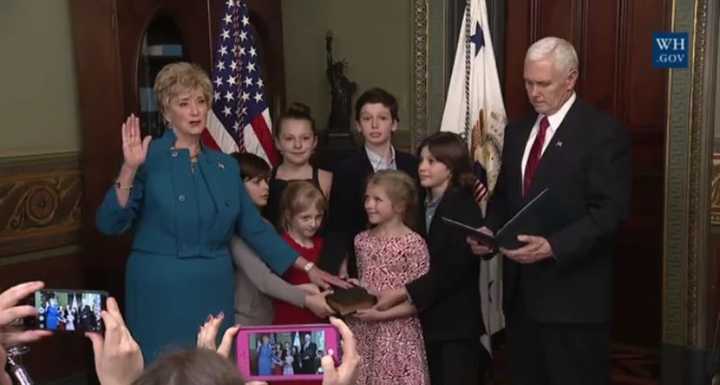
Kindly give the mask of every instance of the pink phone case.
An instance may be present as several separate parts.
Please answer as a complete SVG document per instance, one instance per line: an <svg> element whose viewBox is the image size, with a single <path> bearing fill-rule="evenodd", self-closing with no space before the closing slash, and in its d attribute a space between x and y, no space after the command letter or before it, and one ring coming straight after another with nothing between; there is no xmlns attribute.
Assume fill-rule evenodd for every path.
<svg viewBox="0 0 720 385"><path fill-rule="evenodd" d="M340 344L338 332L332 324L296 324L292 325L262 326L246 327L240 329L237 336L237 361L238 367L245 380L272 381L313 380L322 379L322 373L316 372L320 366L317 352L322 350L322 355L331 354L337 363L339 360ZM279 344L283 348L289 343L292 359L288 359L281 349L281 358L276 355L274 345ZM310 335L310 342L306 345L304 341L306 335ZM316 356L311 361L310 356L313 350ZM265 341L262 336L268 336Z"/></svg>

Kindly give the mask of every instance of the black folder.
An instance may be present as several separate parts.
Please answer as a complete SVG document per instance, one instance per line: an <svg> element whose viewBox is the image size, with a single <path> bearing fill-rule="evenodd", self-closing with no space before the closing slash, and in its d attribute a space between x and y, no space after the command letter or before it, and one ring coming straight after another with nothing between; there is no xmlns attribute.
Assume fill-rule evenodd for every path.
<svg viewBox="0 0 720 385"><path fill-rule="evenodd" d="M544 196L546 196L550 188L545 188L519 210L492 236L479 231L473 227L447 217L440 217L443 221L460 229L478 242L487 246L494 252L500 247L508 249L514 249L523 246L523 243L517 240L517 236L523 233L527 233L531 226L533 216L532 212L539 206Z"/></svg>

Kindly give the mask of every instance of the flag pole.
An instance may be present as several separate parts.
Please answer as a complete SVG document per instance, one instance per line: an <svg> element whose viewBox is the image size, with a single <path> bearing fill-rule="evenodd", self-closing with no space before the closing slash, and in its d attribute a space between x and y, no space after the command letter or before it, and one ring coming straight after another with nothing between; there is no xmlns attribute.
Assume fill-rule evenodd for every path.
<svg viewBox="0 0 720 385"><path fill-rule="evenodd" d="M465 33L465 72L464 77L465 105L465 116L464 135L463 139L467 142L470 138L471 120L471 101L470 97L471 91L471 58L472 60L471 33L472 20L471 13L471 0L466 0L464 23Z"/></svg>

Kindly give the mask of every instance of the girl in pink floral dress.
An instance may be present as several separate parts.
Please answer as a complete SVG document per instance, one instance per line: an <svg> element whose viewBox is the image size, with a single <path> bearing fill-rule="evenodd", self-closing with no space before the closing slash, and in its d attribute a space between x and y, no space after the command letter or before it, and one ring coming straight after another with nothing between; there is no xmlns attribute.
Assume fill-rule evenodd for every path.
<svg viewBox="0 0 720 385"><path fill-rule="evenodd" d="M401 287L426 273L429 268L429 255L425 240L409 227L413 222L411 217L417 206L417 197L414 180L404 173L392 169L375 173L368 181L365 198L365 208L372 228L357 235L354 241L360 284L372 292ZM414 307L411 303L407 302L384 311L373 309L358 311L350 323L358 343L358 349L362 359L358 385L426 385L430 383L421 326Z"/></svg>

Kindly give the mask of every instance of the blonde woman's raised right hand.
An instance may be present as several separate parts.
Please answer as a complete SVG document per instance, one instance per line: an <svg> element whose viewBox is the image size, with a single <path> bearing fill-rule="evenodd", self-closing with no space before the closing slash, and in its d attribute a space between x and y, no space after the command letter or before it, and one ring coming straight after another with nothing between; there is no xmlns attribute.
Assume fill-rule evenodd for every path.
<svg viewBox="0 0 720 385"><path fill-rule="evenodd" d="M134 170L144 163L148 150L151 139L151 136L147 136L141 140L140 123L138 117L133 114L131 114L122 125L122 145L124 160L124 166L130 169Z"/></svg>

